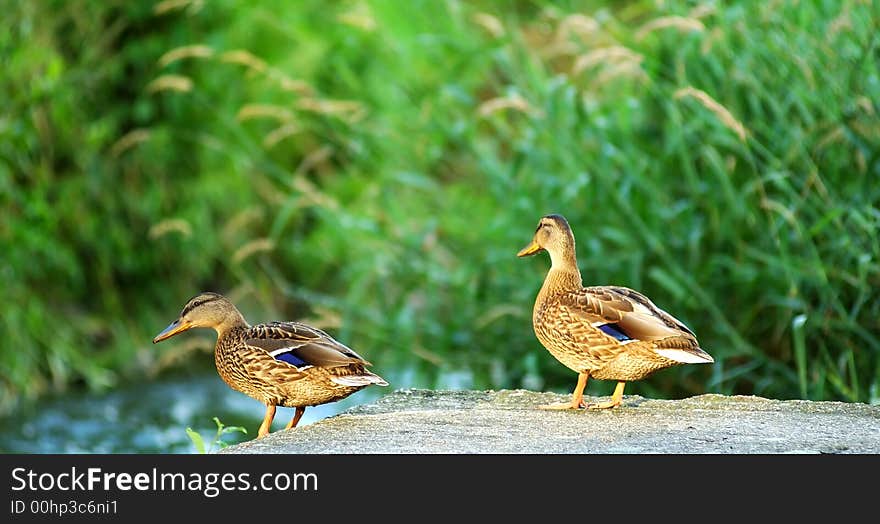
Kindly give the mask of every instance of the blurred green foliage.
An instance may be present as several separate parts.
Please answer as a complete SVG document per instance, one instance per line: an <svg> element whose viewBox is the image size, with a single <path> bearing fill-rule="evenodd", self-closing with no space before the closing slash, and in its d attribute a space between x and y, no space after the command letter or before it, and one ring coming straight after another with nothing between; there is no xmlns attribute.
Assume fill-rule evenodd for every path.
<svg viewBox="0 0 880 524"><path fill-rule="evenodd" d="M393 386L521 387L567 391L576 377L539 346L530 327L531 306L550 262L544 257L515 259L542 214L560 212L573 224L585 284L621 284L639 289L692 327L717 364L672 368L641 382L631 393L669 397L713 391L793 398L880 402L880 299L880 206L880 16L876 2L609 2L305 1L4 2L0 31L3 71L0 75L0 184L3 300L0 318L2 407L79 384L101 389L180 363L192 349L210 349L210 338L181 339L170 352L153 349L149 340L200 290L229 294L252 322L274 318L304 319L325 328L369 358Z"/></svg>

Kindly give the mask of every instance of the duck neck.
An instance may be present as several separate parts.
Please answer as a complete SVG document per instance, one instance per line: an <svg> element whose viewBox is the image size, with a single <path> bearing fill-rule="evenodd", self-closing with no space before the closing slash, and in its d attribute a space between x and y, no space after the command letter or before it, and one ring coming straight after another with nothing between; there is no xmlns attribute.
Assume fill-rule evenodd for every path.
<svg viewBox="0 0 880 524"><path fill-rule="evenodd" d="M557 269L551 268L546 277L540 292L540 297L544 298L565 292L578 290L582 288L582 280L580 272L575 268L573 271L569 268Z"/></svg>
<svg viewBox="0 0 880 524"><path fill-rule="evenodd" d="M545 279L536 301L534 311L535 316L539 314L547 300L561 293L578 290L582 288L582 279L574 253L551 253L552 265Z"/></svg>
<svg viewBox="0 0 880 524"><path fill-rule="evenodd" d="M214 329L218 336L218 347L221 340L233 334L246 329L250 327L247 322L239 311L236 309L229 313L223 321L214 327Z"/></svg>

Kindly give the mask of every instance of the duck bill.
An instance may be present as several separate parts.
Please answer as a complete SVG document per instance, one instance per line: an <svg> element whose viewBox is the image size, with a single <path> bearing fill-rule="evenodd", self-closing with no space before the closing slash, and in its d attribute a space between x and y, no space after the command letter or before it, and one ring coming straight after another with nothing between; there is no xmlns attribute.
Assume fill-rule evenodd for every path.
<svg viewBox="0 0 880 524"><path fill-rule="evenodd" d="M194 326L191 323L182 321L179 319L173 322L152 339L154 344L169 338L179 333L187 330Z"/></svg>
<svg viewBox="0 0 880 524"><path fill-rule="evenodd" d="M517 253L517 257L521 257L530 256L544 249L536 243L538 242L532 241L529 245L522 249Z"/></svg>

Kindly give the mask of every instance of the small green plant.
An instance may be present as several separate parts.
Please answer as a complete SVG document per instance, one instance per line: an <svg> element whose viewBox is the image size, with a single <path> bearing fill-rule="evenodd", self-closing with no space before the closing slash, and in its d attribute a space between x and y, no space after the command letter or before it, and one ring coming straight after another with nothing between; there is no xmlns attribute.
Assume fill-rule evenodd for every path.
<svg viewBox="0 0 880 524"><path fill-rule="evenodd" d="M197 453L202 454L211 453L217 450L227 447L229 444L223 441L223 436L228 433L235 432L240 432L247 435L246 428L239 426L227 426L222 423L217 416L212 418L217 426L217 431L213 440L206 449L205 440L201 434L189 427L186 428L186 432L196 449Z"/></svg>

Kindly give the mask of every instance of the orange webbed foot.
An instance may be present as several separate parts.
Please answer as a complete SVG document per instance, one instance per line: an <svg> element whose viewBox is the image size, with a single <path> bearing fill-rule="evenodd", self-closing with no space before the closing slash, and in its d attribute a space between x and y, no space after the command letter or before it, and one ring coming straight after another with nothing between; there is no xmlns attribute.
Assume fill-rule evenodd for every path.
<svg viewBox="0 0 880 524"><path fill-rule="evenodd" d="M575 410L584 408L587 406L582 398L580 400L569 402L556 403L541 405L538 406L539 409L546 410L566 410L571 409Z"/></svg>
<svg viewBox="0 0 880 524"><path fill-rule="evenodd" d="M619 381L610 400L605 402L597 403L591 403L586 406L587 410L613 409L621 405L625 385L625 381Z"/></svg>

